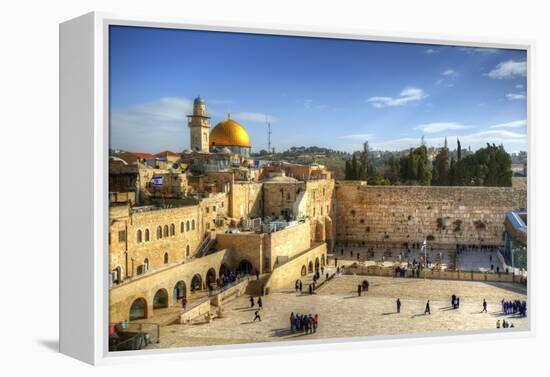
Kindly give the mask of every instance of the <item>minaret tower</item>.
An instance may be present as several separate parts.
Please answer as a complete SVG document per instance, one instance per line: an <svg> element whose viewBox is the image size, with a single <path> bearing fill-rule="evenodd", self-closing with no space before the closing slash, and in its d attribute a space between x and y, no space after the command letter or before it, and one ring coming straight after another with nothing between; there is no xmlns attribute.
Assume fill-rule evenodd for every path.
<svg viewBox="0 0 550 377"><path fill-rule="evenodd" d="M209 152L209 139L210 119L207 115L205 104L199 95L194 101L193 106L193 114L188 116L188 126L190 129L190 146L192 151L202 152L206 153Z"/></svg>

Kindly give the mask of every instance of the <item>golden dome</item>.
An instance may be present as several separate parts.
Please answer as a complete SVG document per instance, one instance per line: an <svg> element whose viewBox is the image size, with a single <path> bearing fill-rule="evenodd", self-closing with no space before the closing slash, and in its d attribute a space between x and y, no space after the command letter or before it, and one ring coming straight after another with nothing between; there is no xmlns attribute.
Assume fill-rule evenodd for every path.
<svg viewBox="0 0 550 377"><path fill-rule="evenodd" d="M210 134L210 146L228 146L251 147L249 136L244 128L237 122L231 119L227 119L218 123L213 129Z"/></svg>

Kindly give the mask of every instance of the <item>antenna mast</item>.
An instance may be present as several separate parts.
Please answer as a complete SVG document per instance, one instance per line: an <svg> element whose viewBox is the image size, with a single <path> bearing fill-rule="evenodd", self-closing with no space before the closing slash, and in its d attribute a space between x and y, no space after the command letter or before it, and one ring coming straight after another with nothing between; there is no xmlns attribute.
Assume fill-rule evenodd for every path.
<svg viewBox="0 0 550 377"><path fill-rule="evenodd" d="M272 150L271 147L271 133L272 133L271 129L271 125L268 119L268 117L266 114L266 122L268 129L268 152L270 155Z"/></svg>

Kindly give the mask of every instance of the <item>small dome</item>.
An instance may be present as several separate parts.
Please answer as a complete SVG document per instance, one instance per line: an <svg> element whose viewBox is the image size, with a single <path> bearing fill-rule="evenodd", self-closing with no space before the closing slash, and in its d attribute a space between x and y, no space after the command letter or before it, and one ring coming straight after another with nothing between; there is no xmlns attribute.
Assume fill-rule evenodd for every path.
<svg viewBox="0 0 550 377"><path fill-rule="evenodd" d="M204 102L200 96L199 94L199 96L195 98L194 103L195 105L200 104L204 104Z"/></svg>
<svg viewBox="0 0 550 377"><path fill-rule="evenodd" d="M251 147L250 139L245 129L237 122L231 119L227 119L218 123L214 128L210 134L210 146L228 146Z"/></svg>

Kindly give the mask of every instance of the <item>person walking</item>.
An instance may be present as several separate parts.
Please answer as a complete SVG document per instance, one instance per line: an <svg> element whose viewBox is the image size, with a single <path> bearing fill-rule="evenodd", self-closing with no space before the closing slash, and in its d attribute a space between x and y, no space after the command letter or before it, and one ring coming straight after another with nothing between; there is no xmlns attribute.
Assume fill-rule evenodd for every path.
<svg viewBox="0 0 550 377"><path fill-rule="evenodd" d="M253 321L254 322L255 322L257 318L261 323L261 318L259 312L261 310L257 309L259 310L256 310L254 314L255 314Z"/></svg>
<svg viewBox="0 0 550 377"><path fill-rule="evenodd" d="M290 317L290 329L292 334L294 334L296 330L295 321L295 317L293 312L291 312Z"/></svg>
<svg viewBox="0 0 550 377"><path fill-rule="evenodd" d="M182 307L185 311L186 308L187 300L185 296L182 296L181 300L182 306Z"/></svg>
<svg viewBox="0 0 550 377"><path fill-rule="evenodd" d="M361 295L362 289L361 285L358 285L357 287L357 291L359 298Z"/></svg>
<svg viewBox="0 0 550 377"><path fill-rule="evenodd" d="M425 309L424 314L428 314L431 315L430 306L429 300L428 299L426 305Z"/></svg>
<svg viewBox="0 0 550 377"><path fill-rule="evenodd" d="M337 266L338 262L338 258L335 258L334 261L335 268Z"/></svg>
<svg viewBox="0 0 550 377"><path fill-rule="evenodd" d="M253 308L254 306L254 300L253 296L250 296L250 307Z"/></svg>
<svg viewBox="0 0 550 377"><path fill-rule="evenodd" d="M295 285L295 292L297 293L299 289L299 280L296 280Z"/></svg>
<svg viewBox="0 0 550 377"><path fill-rule="evenodd" d="M482 314L483 312L487 313L487 303L485 299L483 299L483 307Z"/></svg>
<svg viewBox="0 0 550 377"><path fill-rule="evenodd" d="M369 284L368 280L365 280L365 291L367 291L368 293L369 288Z"/></svg>
<svg viewBox="0 0 550 377"><path fill-rule="evenodd" d="M299 282L299 290L301 294L303 290L303 284L301 280Z"/></svg>
<svg viewBox="0 0 550 377"><path fill-rule="evenodd" d="M399 299L398 297L396 301L397 313L400 313L401 305L400 297Z"/></svg>
<svg viewBox="0 0 550 377"><path fill-rule="evenodd" d="M258 297L257 303L260 310L261 309L263 308L263 305L261 297Z"/></svg>

